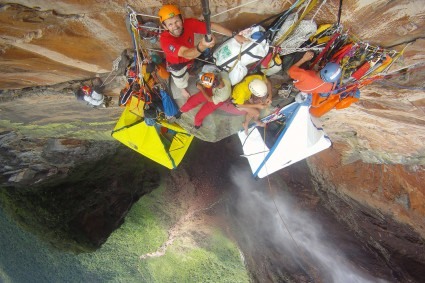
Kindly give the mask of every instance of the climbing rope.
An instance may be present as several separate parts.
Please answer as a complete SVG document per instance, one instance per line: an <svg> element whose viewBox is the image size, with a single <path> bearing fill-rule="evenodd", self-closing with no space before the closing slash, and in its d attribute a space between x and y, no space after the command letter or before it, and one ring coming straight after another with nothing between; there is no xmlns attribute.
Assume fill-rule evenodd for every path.
<svg viewBox="0 0 425 283"><path fill-rule="evenodd" d="M293 30L316 5L318 0L309 0L308 2L302 3L302 4L298 9L297 13L299 13L302 8L303 10L303 11L296 22L292 24L290 28L282 35L280 36L276 39L274 39L274 43L277 45L281 45L285 40L292 32Z"/></svg>
<svg viewBox="0 0 425 283"><path fill-rule="evenodd" d="M146 14L139 13L134 10L134 8L133 8L129 5L128 4L126 5L127 11L130 13L128 14L135 15L145 16L147 17L158 18L160 17Z"/></svg>
<svg viewBox="0 0 425 283"><path fill-rule="evenodd" d="M384 81L378 81L378 85L379 84L386 86L389 86L397 88L402 89L414 90L425 91L425 87L411 87L398 84Z"/></svg>
<svg viewBox="0 0 425 283"><path fill-rule="evenodd" d="M275 192L272 188L267 166L265 163L264 166L266 173L269 191L272 197L272 202L273 200L274 207L284 227L288 233L294 244L304 262L307 264L308 268L312 274L313 275L313 279L316 279L312 282L321 282L318 280L317 272L307 258L304 252L300 247L293 236L285 220L276 203L275 196ZM264 126L264 140L266 140L266 132L267 124L265 128ZM265 142L264 144L264 148L266 146Z"/></svg>
<svg viewBox="0 0 425 283"><path fill-rule="evenodd" d="M340 0L339 3L338 16L337 20L337 24L340 25L341 16L342 10L342 4L343 0Z"/></svg>
<svg viewBox="0 0 425 283"><path fill-rule="evenodd" d="M116 72L115 74L109 82L107 82L107 81L111 74L117 71L118 69L119 64L121 61L121 56L119 56L113 61L112 68L111 72L108 75L103 82L100 87L105 86L109 84L116 78L117 74Z"/></svg>
<svg viewBox="0 0 425 283"><path fill-rule="evenodd" d="M214 15L210 16L210 18L212 18L228 12L232 10L240 8L244 6L246 6L253 3L260 1L258 0L254 0L249 2L235 7L224 11Z"/></svg>
<svg viewBox="0 0 425 283"><path fill-rule="evenodd" d="M324 0L320 5L317 10L313 16L311 20L311 22L313 22L316 16L323 6L327 1L328 0Z"/></svg>
<svg viewBox="0 0 425 283"><path fill-rule="evenodd" d="M414 70L421 69L425 68L425 63L423 62L418 62L398 69L388 73L384 74L387 78L387 76L401 75L402 70L403 71L407 71L408 72Z"/></svg>

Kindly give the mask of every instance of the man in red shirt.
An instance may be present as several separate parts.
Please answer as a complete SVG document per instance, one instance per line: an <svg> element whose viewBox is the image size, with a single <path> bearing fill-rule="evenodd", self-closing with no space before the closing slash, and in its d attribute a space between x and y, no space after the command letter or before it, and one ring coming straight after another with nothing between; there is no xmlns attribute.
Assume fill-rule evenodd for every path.
<svg viewBox="0 0 425 283"><path fill-rule="evenodd" d="M207 30L206 23L193 18L183 19L182 15L178 7L174 5L164 5L158 12L160 21L165 30L160 37L160 45L166 56L167 69L171 74L176 85L181 90L184 97L188 99L190 95L187 89L189 77L188 70L193 65L193 60L201 55L206 49L215 47L215 41L214 35L209 43L204 37L195 46L194 37L194 33L202 34L206 34ZM227 36L234 36L240 44L247 40L243 36L234 34L226 28L216 23L211 23L211 28L218 32Z"/></svg>

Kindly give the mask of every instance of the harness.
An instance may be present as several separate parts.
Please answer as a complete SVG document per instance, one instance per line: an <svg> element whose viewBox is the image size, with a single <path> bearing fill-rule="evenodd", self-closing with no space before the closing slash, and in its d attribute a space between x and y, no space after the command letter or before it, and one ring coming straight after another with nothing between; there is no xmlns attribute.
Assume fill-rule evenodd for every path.
<svg viewBox="0 0 425 283"><path fill-rule="evenodd" d="M166 67L168 72L169 71L172 77L177 78L181 78L185 76L185 74L189 72L193 65L193 60L187 62L175 64L171 64L168 62L166 62ZM174 74L174 72L177 72L181 70L186 67L188 67L187 68L183 74L179 75Z"/></svg>

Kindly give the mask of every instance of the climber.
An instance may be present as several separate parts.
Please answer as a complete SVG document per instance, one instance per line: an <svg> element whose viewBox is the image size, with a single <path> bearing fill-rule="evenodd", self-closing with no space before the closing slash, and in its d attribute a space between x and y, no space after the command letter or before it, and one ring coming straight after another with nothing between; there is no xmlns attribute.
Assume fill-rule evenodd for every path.
<svg viewBox="0 0 425 283"><path fill-rule="evenodd" d="M311 95L311 101L312 109L318 107L322 107L322 102L328 99L338 83L341 77L342 72L341 68L338 64L330 62L325 65L319 72L312 70L306 70L300 67L306 62L311 60L314 56L313 51L307 51L299 61L298 61L288 69L288 74L294 81L294 86L301 91L295 98L297 102L301 102L307 99L307 95ZM321 112L321 108L313 110ZM327 109L326 112L330 110L331 109ZM324 111L320 116L324 114Z"/></svg>
<svg viewBox="0 0 425 283"><path fill-rule="evenodd" d="M302 92L310 94L313 93L329 93L334 88L334 84L338 82L341 76L341 69L339 65L335 63L327 63L324 68L320 70L319 74L312 70L307 70L300 68L304 63L310 60L314 57L314 53L311 51L307 51L300 60L290 67L288 71L288 75L294 80L294 86Z"/></svg>
<svg viewBox="0 0 425 283"><path fill-rule="evenodd" d="M188 70L193 66L193 60L201 55L206 49L210 49L214 47L216 43L214 35L209 43L203 36L200 42L195 45L194 38L194 33L202 34L206 34L207 30L206 23L193 18L184 19L178 7L174 5L163 5L158 14L161 25L166 29L160 36L160 45L166 56L167 70L171 73L175 85L181 90L182 96L188 99L190 95L187 89L189 77ZM227 36L233 36L240 43L247 41L242 35L237 35L228 29L216 23L211 23L211 27L218 32Z"/></svg>
<svg viewBox="0 0 425 283"><path fill-rule="evenodd" d="M289 68L288 73L290 77L294 79L294 86L302 92L295 98L298 103L306 99L306 94L312 94L311 106L309 111L311 115L319 118L334 108L339 109L343 109L358 101L360 97L360 93L359 89L355 87L348 88L345 86L338 85L340 81L342 73L340 65L329 61L320 71L318 75L316 71L300 69L300 66L313 58L314 53L309 51L305 53L299 61Z"/></svg>
<svg viewBox="0 0 425 283"><path fill-rule="evenodd" d="M223 105L224 102L228 100L231 94L231 85L228 73L224 71L217 74L213 73L201 73L199 82L197 83L197 87L200 91L196 94L191 96L185 104L181 108L179 112L176 117L179 118L181 114L187 112L200 104L204 103L203 104L195 116L194 123L195 128L198 129L202 126L202 123L206 116L210 114L218 108Z"/></svg>
<svg viewBox="0 0 425 283"><path fill-rule="evenodd" d="M83 100L87 102L87 104L92 106L93 107L106 107L105 100L105 96L95 91L92 87L84 85L75 94L78 100ZM107 97L106 100L110 100Z"/></svg>
<svg viewBox="0 0 425 283"><path fill-rule="evenodd" d="M267 79L265 75L260 75L254 74L246 77L239 83L235 85L233 90L232 95L233 102L238 109L246 112L245 119L243 123L243 127L246 135L248 132L248 127L251 120L253 119L257 126L263 127L266 125L259 120L260 112L261 110L266 108L271 105L272 99L272 89L271 82Z"/></svg>

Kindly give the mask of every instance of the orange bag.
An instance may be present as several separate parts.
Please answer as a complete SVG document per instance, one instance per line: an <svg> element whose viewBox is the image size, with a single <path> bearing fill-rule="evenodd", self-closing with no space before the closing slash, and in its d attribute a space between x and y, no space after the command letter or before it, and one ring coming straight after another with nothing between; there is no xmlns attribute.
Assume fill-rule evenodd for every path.
<svg viewBox="0 0 425 283"><path fill-rule="evenodd" d="M339 110L339 109L343 109L349 107L351 104L356 102L360 99L355 97L349 96L343 99L335 105L335 108Z"/></svg>
<svg viewBox="0 0 425 283"><path fill-rule="evenodd" d="M163 63L156 65L156 71L157 73L162 79L167 80L169 79L170 74L166 69L166 68Z"/></svg>
<svg viewBox="0 0 425 283"><path fill-rule="evenodd" d="M329 97L323 97L319 95L321 94L316 93L312 93L312 101L311 105L314 107L315 107L319 106L322 102L326 100Z"/></svg>
<svg viewBox="0 0 425 283"><path fill-rule="evenodd" d="M312 116L317 117L321 117L335 107L335 106L339 101L339 95L331 95L327 100L322 102L319 106L316 107L312 106L309 111Z"/></svg>

